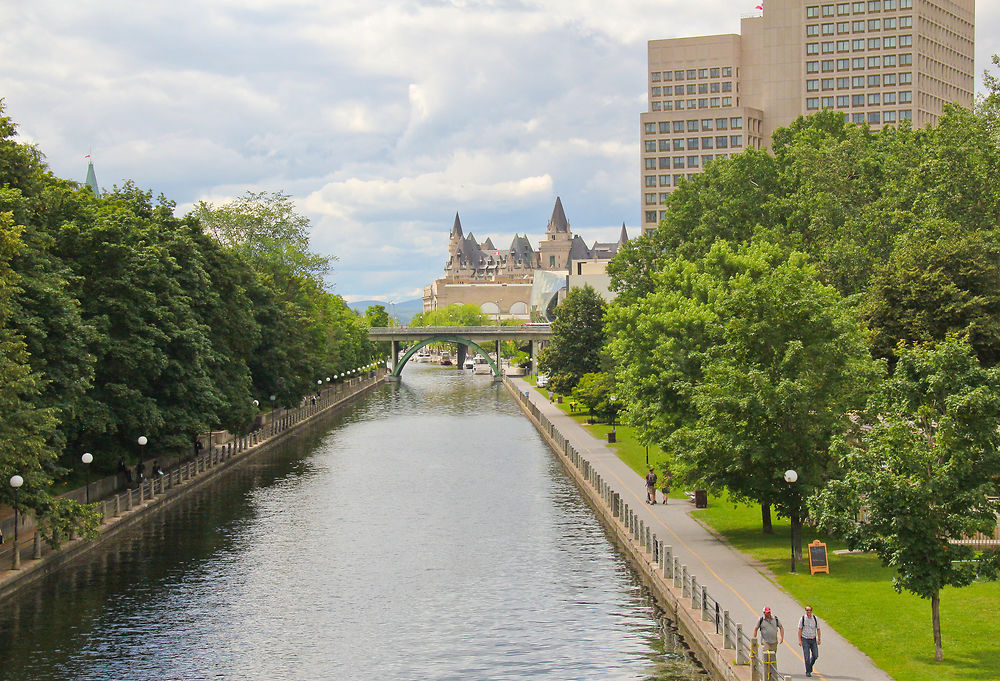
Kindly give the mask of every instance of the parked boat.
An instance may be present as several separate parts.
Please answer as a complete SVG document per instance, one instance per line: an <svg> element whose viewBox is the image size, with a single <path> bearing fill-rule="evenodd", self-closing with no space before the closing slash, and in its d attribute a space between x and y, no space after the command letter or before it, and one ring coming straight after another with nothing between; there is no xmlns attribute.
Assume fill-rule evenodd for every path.
<svg viewBox="0 0 1000 681"><path fill-rule="evenodd" d="M463 366L464 369L473 369L474 367L474 360L470 357L466 357Z"/></svg>
<svg viewBox="0 0 1000 681"><path fill-rule="evenodd" d="M473 371L474 369L474 374L488 374L492 373L492 369L487 359L481 355L477 355L474 360Z"/></svg>
<svg viewBox="0 0 1000 681"><path fill-rule="evenodd" d="M440 355L439 364L443 366L451 366L453 363L451 357L450 352L444 350Z"/></svg>

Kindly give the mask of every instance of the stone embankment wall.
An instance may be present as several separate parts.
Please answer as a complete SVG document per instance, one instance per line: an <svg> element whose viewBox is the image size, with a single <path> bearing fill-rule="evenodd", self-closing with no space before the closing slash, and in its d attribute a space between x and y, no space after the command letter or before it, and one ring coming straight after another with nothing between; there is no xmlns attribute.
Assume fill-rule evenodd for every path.
<svg viewBox="0 0 1000 681"><path fill-rule="evenodd" d="M629 507L593 466L554 425L525 394L515 389L509 380L505 384L584 494L657 600L670 613L688 644L711 677L719 681L760 681L770 677L767 681L783 681L788 678L766 669L758 653L757 646L748 635L752 628L745 631L689 573L687 566L679 563L670 546L661 541Z"/></svg>
<svg viewBox="0 0 1000 681"><path fill-rule="evenodd" d="M381 383L386 371L381 370L371 375L351 379L323 391L314 403L309 399L301 407L282 411L280 415L245 436L237 437L189 459L171 463L165 457L164 474L118 492L118 482L115 477L105 479L102 489L110 490L110 495L98 498L97 484L91 485L90 494L102 515L98 538L91 540L69 538L55 550L35 531L31 516L19 524L18 532L21 538L15 559L13 518L6 519L8 526L3 527L5 542L0 548L0 601L12 596L17 589L59 568L103 543L125 528L135 524L232 467L267 449L325 415L330 414ZM73 498L85 496L86 490L75 490Z"/></svg>

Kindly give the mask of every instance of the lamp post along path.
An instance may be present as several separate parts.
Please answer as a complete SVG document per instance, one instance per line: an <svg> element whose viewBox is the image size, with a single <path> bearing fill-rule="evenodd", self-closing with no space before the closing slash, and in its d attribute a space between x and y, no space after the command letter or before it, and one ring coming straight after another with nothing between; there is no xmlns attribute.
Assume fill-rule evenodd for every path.
<svg viewBox="0 0 1000 681"><path fill-rule="evenodd" d="M13 489L14 495L14 532L12 548L12 569L16 570L20 569L20 556L18 542L19 518L19 505L18 500L20 488L24 481L21 475L15 475L10 478L9 483Z"/></svg>
<svg viewBox="0 0 1000 681"><path fill-rule="evenodd" d="M785 481L789 484L791 510L790 514L790 533L791 555L791 572L796 573L796 526L798 519L798 506L793 486L799 477L795 470L790 469L785 471L784 476Z"/></svg>

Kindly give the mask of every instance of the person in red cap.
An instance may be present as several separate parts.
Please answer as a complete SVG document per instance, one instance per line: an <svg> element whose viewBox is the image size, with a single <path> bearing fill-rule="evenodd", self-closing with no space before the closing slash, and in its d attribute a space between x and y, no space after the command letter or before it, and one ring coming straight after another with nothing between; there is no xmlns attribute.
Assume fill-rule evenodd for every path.
<svg viewBox="0 0 1000 681"><path fill-rule="evenodd" d="M777 645L784 642L784 633L783 626L777 617L772 615L770 607L764 607L762 616L759 620L753 631L752 638L756 638L759 630L763 649L773 651L776 659Z"/></svg>

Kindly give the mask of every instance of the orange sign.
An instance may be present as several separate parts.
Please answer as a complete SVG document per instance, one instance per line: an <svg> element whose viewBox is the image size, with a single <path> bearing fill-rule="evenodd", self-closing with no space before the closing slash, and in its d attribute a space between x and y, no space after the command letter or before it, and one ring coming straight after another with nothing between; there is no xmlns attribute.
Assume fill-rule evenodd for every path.
<svg viewBox="0 0 1000 681"><path fill-rule="evenodd" d="M827 544L814 540L808 547L810 570L811 575L820 572L824 572L829 574L829 567L827 557Z"/></svg>

